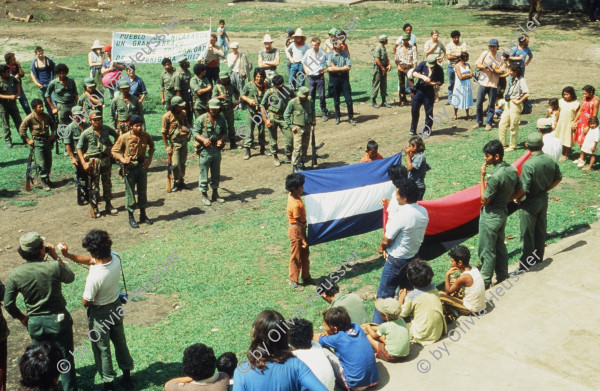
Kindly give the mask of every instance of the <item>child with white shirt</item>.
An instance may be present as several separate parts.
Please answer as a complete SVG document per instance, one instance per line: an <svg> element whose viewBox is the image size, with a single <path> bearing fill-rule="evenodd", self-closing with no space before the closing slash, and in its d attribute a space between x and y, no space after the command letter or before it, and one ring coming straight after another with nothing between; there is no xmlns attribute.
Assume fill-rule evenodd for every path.
<svg viewBox="0 0 600 391"><path fill-rule="evenodd" d="M589 130L588 130L581 148L581 153L577 167L581 168L587 171L591 171L594 164L596 160L596 156L598 153L598 142L600 137L599 122L598 117L591 117L588 121ZM584 167L585 165L586 155L590 155L590 162L589 166Z"/></svg>

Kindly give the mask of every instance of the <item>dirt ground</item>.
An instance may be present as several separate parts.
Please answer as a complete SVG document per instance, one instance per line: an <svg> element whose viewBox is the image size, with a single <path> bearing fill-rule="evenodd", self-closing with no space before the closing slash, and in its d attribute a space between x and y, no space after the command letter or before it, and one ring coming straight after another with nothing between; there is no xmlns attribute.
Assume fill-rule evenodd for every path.
<svg viewBox="0 0 600 391"><path fill-rule="evenodd" d="M149 215L155 222L153 226L143 225L137 231L129 227L124 206L124 185L113 176L114 206L119 209L118 215L91 219L88 206L77 207L74 186L69 184L70 178L58 178L59 187L48 196L40 197L30 194L19 195L16 200L36 200L35 207L19 207L0 200L0 256L3 261L0 270L0 280L5 281L11 268L22 262L16 252L19 237L23 232L38 231L51 242L66 241L75 252L82 251L79 245L84 232L98 227L110 232L116 249L165 236L175 228L178 220L197 219L208 222L215 217L255 205L262 200L284 195L284 177L291 172L290 164L274 168L271 157L259 156L257 147L249 161L242 160L242 150L223 152L221 194L228 202L210 207L202 206L197 188L199 171L196 157L189 159L187 176L189 190L166 194L166 161L154 160L148 180ZM20 17L37 10L67 22L60 24L10 22L5 31L7 38L0 45L4 49L14 46L20 58L31 58L31 49L26 50L27 45L41 44L51 52L65 55L86 54L93 39L109 42L112 30L101 25L124 23L131 24L146 23L168 14L169 1L136 1L136 11L124 17L119 8L134 2L105 1L110 9L101 12L83 11L78 12L59 9L57 5L79 9L99 7L96 1L23 1L9 0L4 2L5 9ZM391 156L407 143L411 108L394 106L390 109L375 109L365 102L355 102L356 127L349 126L346 116L337 127L332 119L325 123L317 119L317 141L326 143L320 151L320 168L358 162L368 139L378 140L382 156ZM534 112L523 120L534 118L545 111L547 98L557 97L564 85L596 80L597 69L586 64L598 64L600 52L595 43L583 38L574 41L547 41L537 50L532 64L527 68L527 82L533 92ZM149 325L163 318L169 313L164 308L175 310L177 298L154 296L135 308L145 314L142 318ZM459 118L455 123L444 121L436 126L428 144L441 144L471 132L472 123ZM9 348L9 378L16 379L16 360L29 340L21 325L9 318L12 333ZM88 330L83 310L74 311L76 345ZM235 36L247 53L255 53L260 47L261 37ZM441 102L435 105L434 113L446 109L446 89L444 85L441 90ZM367 51L356 51L352 58L363 64L370 62ZM479 48L484 49L482 43L491 37L473 37ZM370 91L369 85L352 85L354 91ZM200 24L203 20L189 19L189 23ZM92 35L88 28L91 22L95 27ZM350 40L350 45L367 44ZM397 100L397 94L392 93L391 101ZM128 31L145 31L128 27ZM284 147L281 137L278 146ZM13 383L8 389L17 389ZM531 42L535 46L535 34ZM154 314L151 320L147 314Z"/></svg>

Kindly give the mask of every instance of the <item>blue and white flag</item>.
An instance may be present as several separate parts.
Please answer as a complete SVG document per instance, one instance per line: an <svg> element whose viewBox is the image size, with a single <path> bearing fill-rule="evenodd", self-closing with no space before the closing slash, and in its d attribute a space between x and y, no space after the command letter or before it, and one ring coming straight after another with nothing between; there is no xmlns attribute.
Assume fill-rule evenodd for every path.
<svg viewBox="0 0 600 391"><path fill-rule="evenodd" d="M391 197L395 189L387 174L387 170L389 166L401 163L402 154L400 153L391 157L374 161L320 170L303 172L305 177L304 194L304 200L307 216L309 245L313 245L368 232L382 228L383 218L381 199Z"/></svg>

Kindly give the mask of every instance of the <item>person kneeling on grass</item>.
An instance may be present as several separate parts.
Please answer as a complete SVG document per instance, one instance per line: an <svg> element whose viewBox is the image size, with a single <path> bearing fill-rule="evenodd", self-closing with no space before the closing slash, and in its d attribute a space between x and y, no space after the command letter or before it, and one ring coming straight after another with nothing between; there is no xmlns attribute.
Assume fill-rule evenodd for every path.
<svg viewBox="0 0 600 391"><path fill-rule="evenodd" d="M183 361L183 370L186 376L170 380L165 385L165 391L185 390L196 391L204 390L211 391L227 391L227 386L229 382L229 376L221 372L215 372L216 366L216 359L212 348L200 343L197 343L186 348L184 352Z"/></svg>
<svg viewBox="0 0 600 391"><path fill-rule="evenodd" d="M401 317L405 318L409 316L413 317L410 327L411 342L415 342L424 346L432 344L439 340L441 336L447 332L447 326L444 318L442 306L437 288L431 282L434 274L430 266L422 261L416 260L409 263L407 269L408 278L415 288L413 291L407 293L406 289L401 289L398 300L402 306Z"/></svg>
<svg viewBox="0 0 600 391"><path fill-rule="evenodd" d="M348 312L342 307L335 307L325 311L323 315L325 332L314 336L313 340L318 342L323 347L335 350L335 354L325 350L332 365L338 385L347 390L354 391L361 391L379 383L379 374L372 348L364 332L358 324L351 322Z"/></svg>
<svg viewBox="0 0 600 391"><path fill-rule="evenodd" d="M410 345L410 335L406 323L399 315L401 311L401 307L398 301L393 298L380 299L375 300L375 306L385 321L386 322L379 325L367 323L362 326L375 352L375 357L383 360L387 362L396 362L409 355Z"/></svg>
<svg viewBox="0 0 600 391"><path fill-rule="evenodd" d="M327 288L323 282L319 287L322 289L320 294L323 299L330 304L329 308L340 307L344 307L349 314L351 321L360 325L368 323L370 318L365 308L363 301L360 296L354 293L339 293L340 291L339 287L335 281L328 280L329 286Z"/></svg>
<svg viewBox="0 0 600 391"><path fill-rule="evenodd" d="M304 175L298 173L294 173L287 176L286 181L286 190L289 191L287 208L287 212L289 223L288 236L290 240L289 282L290 286L294 289L302 289L298 283L298 276L301 271L304 284L314 284L314 280L310 276L309 248L306 235L307 222L306 221L306 212L301 198L305 179Z"/></svg>
<svg viewBox="0 0 600 391"><path fill-rule="evenodd" d="M450 261L450 268L447 270L445 278L445 292L440 292L440 298L443 306L443 310L447 320L453 321L460 315L469 315L486 308L485 293L485 285L479 269L469 266L470 256L470 252L468 248L462 245L457 245L449 251ZM451 282L450 276L459 271L462 274L453 282ZM464 298L459 298L458 292L462 289L464 292Z"/></svg>
<svg viewBox="0 0 600 391"><path fill-rule="evenodd" d="M329 391L333 391L335 387L335 378L333 369L323 348L317 342L313 341L314 334L313 329L313 324L309 321L305 319L299 319L291 325L290 332L290 345L292 348L292 353L307 365L318 379L326 386Z"/></svg>

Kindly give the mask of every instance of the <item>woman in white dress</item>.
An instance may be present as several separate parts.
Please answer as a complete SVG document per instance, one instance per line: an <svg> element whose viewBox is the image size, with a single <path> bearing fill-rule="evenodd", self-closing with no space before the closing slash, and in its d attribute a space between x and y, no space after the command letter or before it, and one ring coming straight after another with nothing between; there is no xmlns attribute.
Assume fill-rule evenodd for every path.
<svg viewBox="0 0 600 391"><path fill-rule="evenodd" d="M471 79L473 76L473 72L468 63L469 57L469 53L463 52L460 57L460 61L455 65L455 86L454 91L451 97L451 104L454 108L454 115L452 119L454 122L457 118L458 109L462 109L466 110L466 120L470 120L469 109L474 104L473 100L472 85Z"/></svg>

